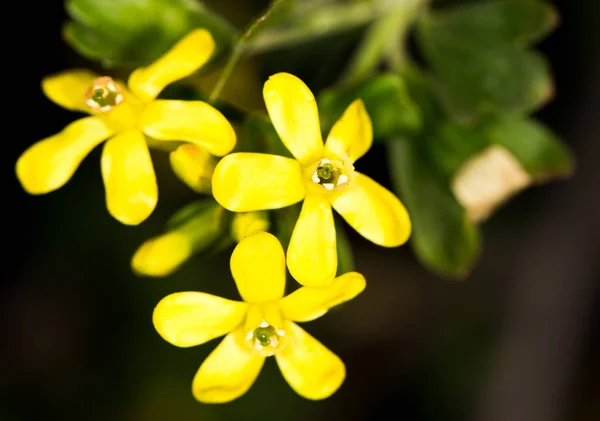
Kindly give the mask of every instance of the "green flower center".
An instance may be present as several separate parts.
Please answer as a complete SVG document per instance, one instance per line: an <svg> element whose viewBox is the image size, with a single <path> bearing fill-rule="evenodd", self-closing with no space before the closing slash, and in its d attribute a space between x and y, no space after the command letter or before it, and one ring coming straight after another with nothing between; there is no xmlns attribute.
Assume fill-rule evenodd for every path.
<svg viewBox="0 0 600 421"><path fill-rule="evenodd" d="M124 100L124 96L120 87L116 84L112 78L104 76L106 77L97 78L85 94L85 101L89 108L93 111L107 112L123 102Z"/></svg>
<svg viewBox="0 0 600 421"><path fill-rule="evenodd" d="M349 178L342 163L337 161L332 161L327 158L323 158L317 165L317 167L311 177L312 181L330 191L335 189L337 187L348 183Z"/></svg>
<svg viewBox="0 0 600 421"><path fill-rule="evenodd" d="M334 168L330 163L326 163L317 168L317 175L319 179L321 184L329 181L334 175L335 174L336 176L339 171Z"/></svg>
<svg viewBox="0 0 600 421"><path fill-rule="evenodd" d="M275 353L286 345L285 331L277 329L263 320L258 327L248 333L246 337L249 345L254 351L263 356L270 356L275 354Z"/></svg>
<svg viewBox="0 0 600 421"><path fill-rule="evenodd" d="M254 330L254 336L261 346L265 347L271 344L271 336L276 335L275 329L271 326L270 326L266 328L258 328Z"/></svg>

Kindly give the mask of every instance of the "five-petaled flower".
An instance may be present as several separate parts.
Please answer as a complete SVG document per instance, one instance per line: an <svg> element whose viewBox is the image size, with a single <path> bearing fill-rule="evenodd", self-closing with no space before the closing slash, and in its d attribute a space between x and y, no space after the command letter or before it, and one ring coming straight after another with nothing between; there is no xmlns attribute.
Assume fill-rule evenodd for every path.
<svg viewBox="0 0 600 421"><path fill-rule="evenodd" d="M70 110L90 113L92 116L80 119L70 124L61 132L35 144L22 154L16 165L17 176L26 191L32 194L44 194L62 187L71 177L80 163L93 148L108 138L102 153L101 166L108 210L116 219L125 224L136 225L145 220L156 206L158 195L156 180L148 146L161 141L180 141L208 150L212 155L223 156L235 147L236 137L232 127L222 114L210 105L200 101L160 100L155 99L166 85L190 75L207 62L214 50L214 41L208 31L198 28L186 36L155 62L147 67L135 70L128 79L127 86L106 76L102 77L86 70L71 70L45 78L42 83L43 92L54 102Z"/></svg>
<svg viewBox="0 0 600 421"><path fill-rule="evenodd" d="M286 271L284 251L278 240L270 233L260 232L244 239L237 245L231 257L231 270L243 302L234 301L199 292L180 292L165 297L157 306L153 315L154 326L163 338L176 346L189 347L201 344L223 335L227 335L200 367L193 381L193 394L200 402L213 403L228 402L244 394L251 386L257 377L267 356L274 356L285 379L297 393L309 399L324 399L334 393L345 379L345 366L339 358L295 323L313 320L323 315L332 307L355 297L366 287L365 278L357 272L351 272L336 278L323 288L303 287L284 297Z"/></svg>
<svg viewBox="0 0 600 421"><path fill-rule="evenodd" d="M364 237L381 246L394 247L405 243L410 235L411 223L406 209L394 195L367 176L354 171L354 162L368 151L372 143L372 128L370 119L361 100L353 101L333 127L324 146L322 141L317 107L313 94L301 80L291 74L279 73L270 77L265 84L263 92L266 107L274 127L282 141L296 159L257 153L233 153L222 159L217 166L213 178L213 195L228 210L238 212L281 208L304 200L301 212L292 235L287 252L287 262L290 272L299 283L309 286L321 286L332 280L337 270L336 236L331 206L355 229Z"/></svg>

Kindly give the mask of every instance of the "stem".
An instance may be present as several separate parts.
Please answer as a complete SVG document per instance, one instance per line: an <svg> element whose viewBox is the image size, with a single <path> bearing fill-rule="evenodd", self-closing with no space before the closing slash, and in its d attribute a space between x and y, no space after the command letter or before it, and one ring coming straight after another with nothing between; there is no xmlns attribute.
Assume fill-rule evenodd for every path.
<svg viewBox="0 0 600 421"><path fill-rule="evenodd" d="M234 69L240 58L244 49L246 43L253 33L269 16L277 5L284 0L273 0L263 15L259 17L250 24L246 30L240 37L234 46L233 50L226 64L224 69L212 90L209 97L209 103L214 103L219 96L222 90Z"/></svg>
<svg viewBox="0 0 600 421"><path fill-rule="evenodd" d="M307 7L295 16L292 22L286 25L278 25L253 38L248 44L246 54L257 54L295 45L314 39L354 29L365 25L399 9L398 1L406 1L402 0L391 1L387 0L374 0L369 2L361 2L346 4L338 4L324 5L317 7Z"/></svg>
<svg viewBox="0 0 600 421"><path fill-rule="evenodd" d="M372 73L380 63L383 57L390 59L395 69L401 68L406 60L406 53L404 49L404 41L409 29L429 0L404 0L401 7L381 17L370 25L340 80L341 85L351 86L358 83Z"/></svg>

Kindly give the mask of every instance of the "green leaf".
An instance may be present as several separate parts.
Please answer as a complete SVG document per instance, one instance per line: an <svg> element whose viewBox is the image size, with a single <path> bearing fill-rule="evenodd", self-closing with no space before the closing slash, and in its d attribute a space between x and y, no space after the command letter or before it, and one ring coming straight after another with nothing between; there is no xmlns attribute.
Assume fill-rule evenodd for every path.
<svg viewBox="0 0 600 421"><path fill-rule="evenodd" d="M445 109L455 120L464 123L473 123L480 117L506 114L520 116L530 113L548 101L553 96L553 84L548 65L543 56L523 48L528 42L545 33L546 26L536 23L540 19L523 20L512 12L501 12L518 8L518 4L512 1L500 1L486 7L467 6L445 12L432 12L423 15L418 24L418 41L424 56L435 72L432 82ZM528 6L531 2L527 0L521 2L523 7Z"/></svg>
<svg viewBox="0 0 600 421"><path fill-rule="evenodd" d="M274 228L273 233L279 240L282 244L283 248L287 249L290 240L297 221L298 220L303 202L301 202L296 204L272 211L272 215L274 220Z"/></svg>
<svg viewBox="0 0 600 421"><path fill-rule="evenodd" d="M188 204L173 214L166 224L166 230L168 231L177 229L180 226L184 224L192 218L199 214L201 214L214 207L216 203L215 199L210 198L206 198L208 199L194 201Z"/></svg>
<svg viewBox="0 0 600 421"><path fill-rule="evenodd" d="M392 180L396 190L408 209L413 225L413 232L410 241L418 259L429 269L441 276L449 278L466 278L479 255L480 247L480 234L478 228L468 220L464 209L456 200L449 187L448 180L437 175L435 171L431 171L431 166L422 150L417 147L423 144L403 139L388 142L388 157Z"/></svg>
<svg viewBox="0 0 600 421"><path fill-rule="evenodd" d="M357 98L362 99L373 124L373 134L375 139L384 140L392 136L396 136L415 132L421 128L422 120L420 111L418 107L409 95L406 85L400 76L392 74L381 74L370 79L354 88L343 90L339 88L331 88L321 92L318 97L321 125L324 133L328 133L337 120L341 117L346 108Z"/></svg>
<svg viewBox="0 0 600 421"><path fill-rule="evenodd" d="M488 0L446 9L435 13L435 19L436 25L443 26L448 33L466 33L480 37L489 37L492 42L499 38L515 45L525 47L534 44L549 34L557 26L559 17L555 8L546 1L538 0Z"/></svg>
<svg viewBox="0 0 600 421"><path fill-rule="evenodd" d="M236 37L236 32L230 24L198 2L186 0L66 0L66 9L72 20L65 25L64 32L67 42L77 51L86 58L101 62L107 66L143 66L149 64L163 54L178 40L193 29L203 27L210 31L216 42L215 57L231 47Z"/></svg>
<svg viewBox="0 0 600 421"><path fill-rule="evenodd" d="M516 118L500 118L473 127L460 125L446 121L441 121L433 130L433 134L425 136L428 153L432 160L432 164L443 173L446 177L450 178L473 156L493 144L503 146L517 158L530 175L539 180L570 175L573 170L573 157L571 151L548 129L541 124L532 119Z"/></svg>
<svg viewBox="0 0 600 421"><path fill-rule="evenodd" d="M249 114L243 124L239 141L239 148L235 150L246 152L259 152L283 156L293 158L291 154L280 139L269 118L263 114Z"/></svg>
<svg viewBox="0 0 600 421"><path fill-rule="evenodd" d="M339 219L335 218L336 237L336 241L338 264L336 276L340 276L346 273L354 271L354 258L351 245L346 232L344 228L344 224L340 223Z"/></svg>
<svg viewBox="0 0 600 421"><path fill-rule="evenodd" d="M555 177L562 177L570 175L574 168L574 160L573 155L569 148L563 143L546 127L532 119L503 119L492 123L488 129L491 143L503 146L508 150L520 161L524 168L531 176L540 181Z"/></svg>
<svg viewBox="0 0 600 421"><path fill-rule="evenodd" d="M409 97L414 101L420 111L423 128L430 127L445 117L442 109L431 87L431 82L425 73L417 67L411 64L407 64L400 73L400 76L405 83Z"/></svg>
<svg viewBox="0 0 600 421"><path fill-rule="evenodd" d="M440 170L449 180L455 173L470 157L479 152L489 145L489 139L484 127L479 126L475 127L458 125L449 121L442 121L433 129L433 133L429 135L423 135L426 140L428 153L431 158L433 166Z"/></svg>
<svg viewBox="0 0 600 421"><path fill-rule="evenodd" d="M225 233L225 234L216 239L213 243L210 244L210 248L206 249L202 256L206 257L210 257L216 255L225 250L236 244L236 242L230 234Z"/></svg>

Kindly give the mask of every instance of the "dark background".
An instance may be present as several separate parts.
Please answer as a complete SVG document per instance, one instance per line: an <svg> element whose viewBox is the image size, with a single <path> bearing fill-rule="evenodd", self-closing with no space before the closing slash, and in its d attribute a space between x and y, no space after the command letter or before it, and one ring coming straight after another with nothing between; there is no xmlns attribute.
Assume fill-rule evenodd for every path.
<svg viewBox="0 0 600 421"><path fill-rule="evenodd" d="M198 289L236 299L228 265L229 250L210 263L197 258L168 279L146 279L133 275L128 264L137 245L159 232L170 214L195 196L171 174L165 153L153 153L160 189L159 205L151 218L136 228L121 225L106 212L99 163L101 147L94 150L65 187L46 196L28 196L20 187L12 169L18 156L29 145L56 132L76 117L45 99L38 85L43 76L66 68L90 65L64 43L59 32L66 17L61 0L38 2L11 2L4 14L3 93L3 151L5 175L3 185L3 275L5 289L1 292L2 332L0 420L259 420L279 418L289 420L375 420L590 421L600 419L600 164L600 41L598 1L555 1L563 19L558 29L539 46L549 59L556 78L556 99L536 115L556 132L574 149L578 162L576 175L568 180L532 187L498 211L483 227L485 247L477 268L465 282L448 282L430 274L416 262L409 247L382 250L349 231L355 249L357 270L365 274L369 286L360 297L307 326L308 330L344 359L348 376L342 388L328 400L313 403L299 397L285 384L273 360L269 362L248 394L228 405L203 405L192 399L191 382L196 369L218 342L182 350L162 341L151 324L152 309L163 296L178 291ZM264 2L212 2L241 27L264 6ZM382 149L376 147L359 164L359 169L386 183ZM329 77L320 75L314 62L297 73L316 91L326 86ZM264 66L266 80L273 63Z"/></svg>

